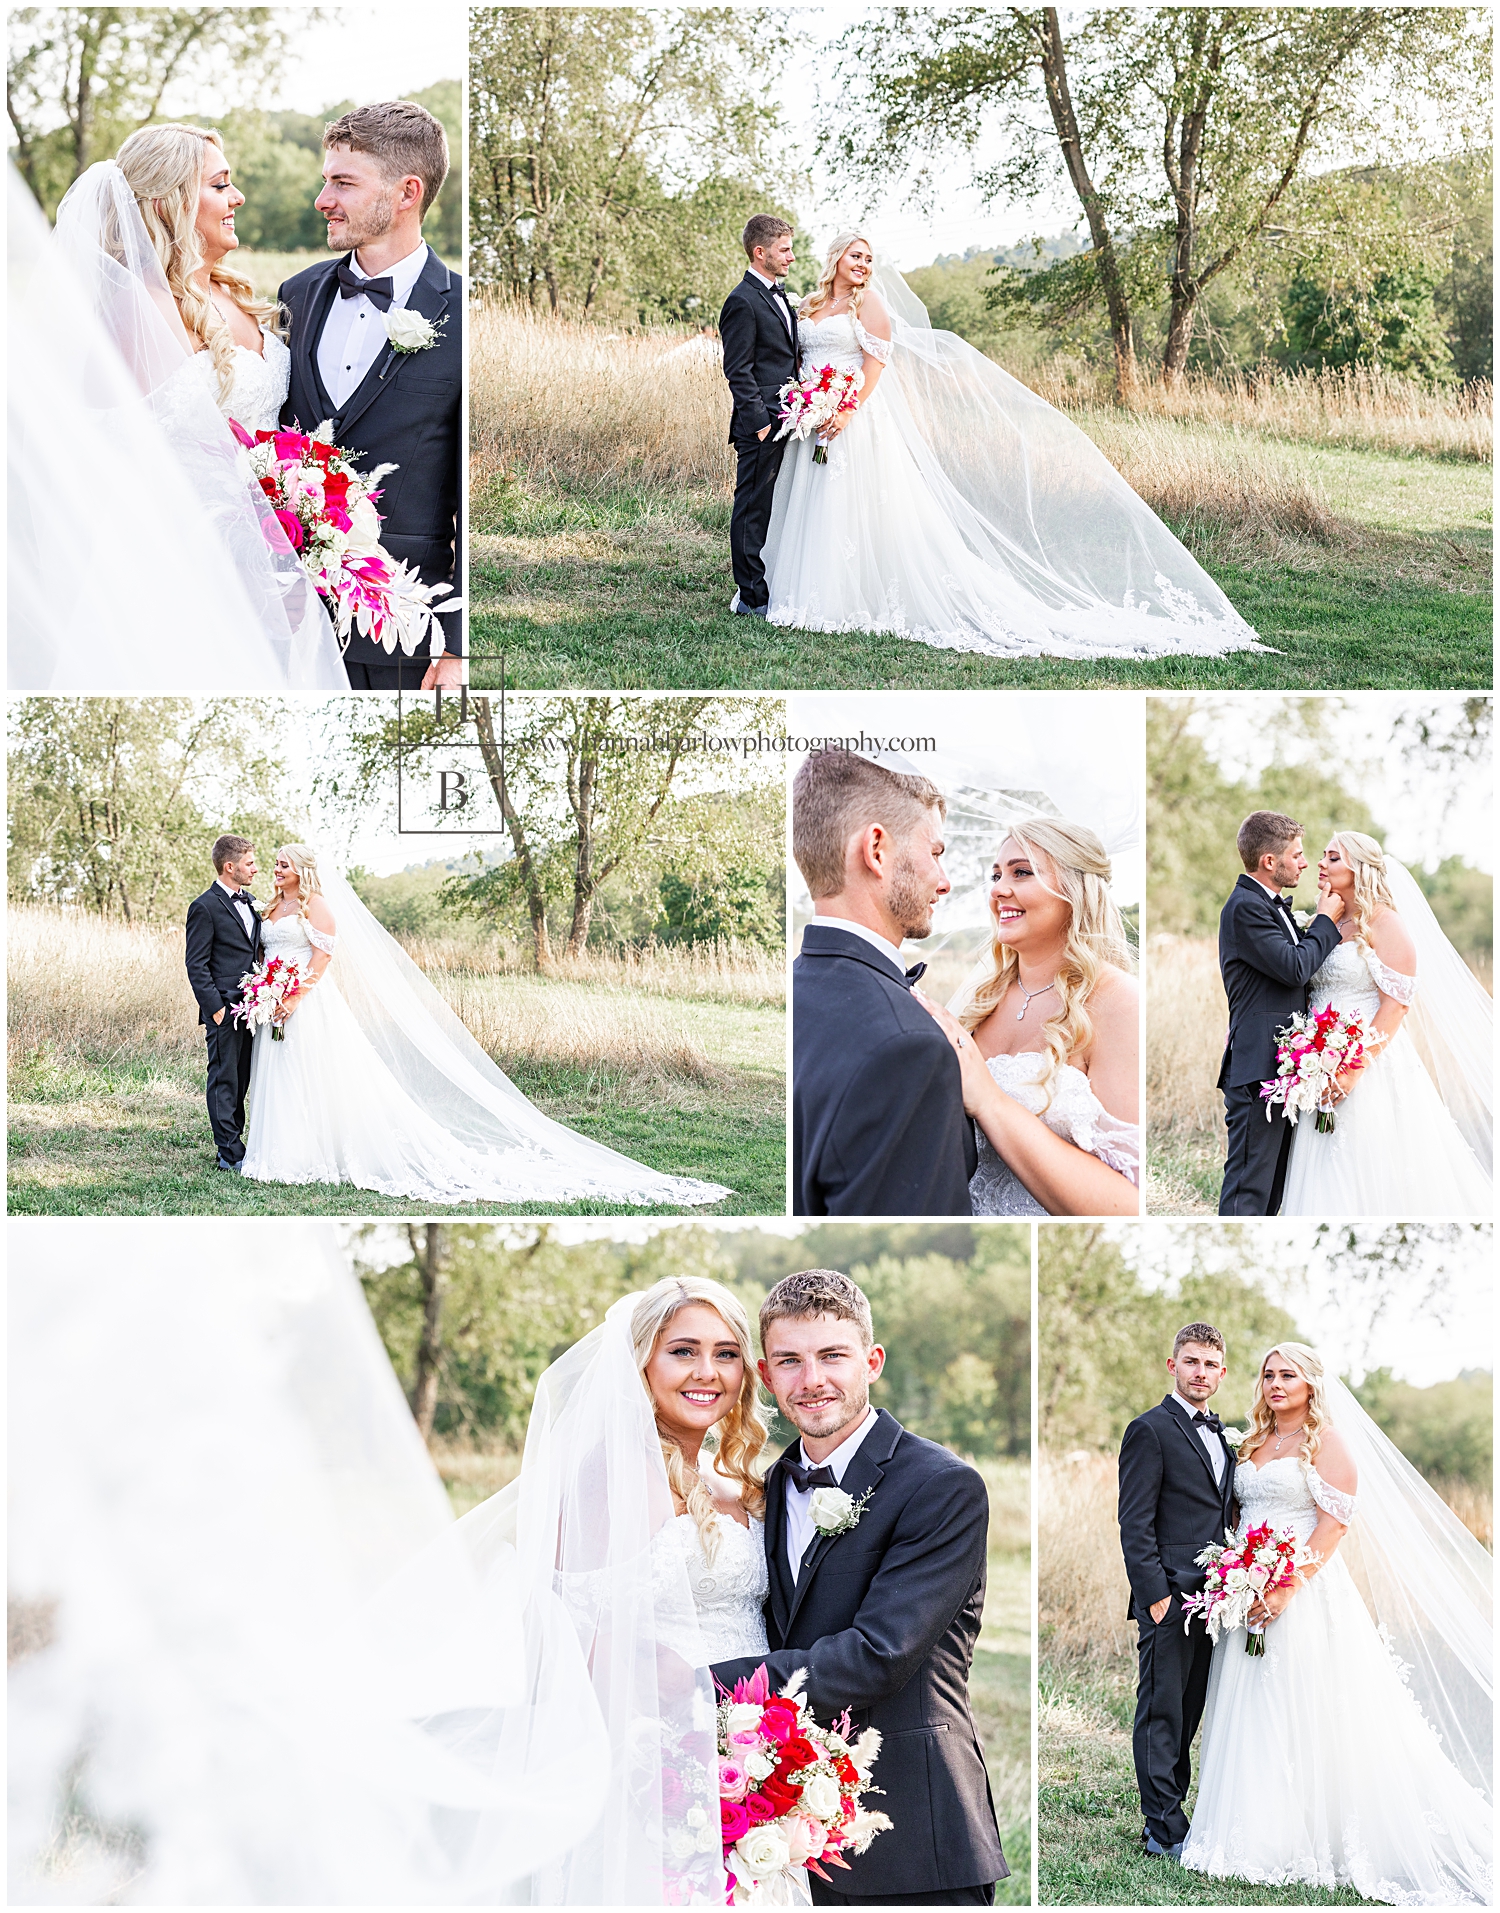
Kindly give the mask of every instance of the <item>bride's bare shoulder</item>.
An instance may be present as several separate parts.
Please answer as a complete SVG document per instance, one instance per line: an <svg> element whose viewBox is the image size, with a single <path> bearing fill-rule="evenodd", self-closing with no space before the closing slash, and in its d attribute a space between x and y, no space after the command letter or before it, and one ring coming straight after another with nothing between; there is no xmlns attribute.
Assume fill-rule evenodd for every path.
<svg viewBox="0 0 1500 1913"><path fill-rule="evenodd" d="M1357 1469L1348 1447L1337 1428L1329 1425L1321 1433L1316 1461L1317 1474L1332 1487L1345 1494L1354 1494L1357 1489Z"/></svg>
<svg viewBox="0 0 1500 1913"><path fill-rule="evenodd" d="M1369 929L1369 940L1378 958L1388 967L1407 975L1416 974L1416 956L1414 943L1406 924L1394 908L1385 908L1376 915Z"/></svg>
<svg viewBox="0 0 1500 1913"><path fill-rule="evenodd" d="M891 340L892 330L890 315L878 293L871 289L866 292L860 304L859 320L865 331L885 341Z"/></svg>
<svg viewBox="0 0 1500 1913"><path fill-rule="evenodd" d="M334 916L325 897L320 892L310 897L307 904L307 918L314 928L327 935L334 934L336 927Z"/></svg>
<svg viewBox="0 0 1500 1913"><path fill-rule="evenodd" d="M1140 996L1137 978L1110 964L1102 968L1088 1001L1089 1014L1098 1028L1108 1028L1113 1034L1127 1029L1138 1035Z"/></svg>

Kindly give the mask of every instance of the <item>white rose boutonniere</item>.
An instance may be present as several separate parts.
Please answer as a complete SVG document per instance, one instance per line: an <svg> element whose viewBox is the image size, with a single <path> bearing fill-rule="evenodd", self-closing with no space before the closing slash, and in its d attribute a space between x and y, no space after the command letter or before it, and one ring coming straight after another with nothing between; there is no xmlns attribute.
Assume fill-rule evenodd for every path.
<svg viewBox="0 0 1500 1913"><path fill-rule="evenodd" d="M820 1534L834 1537L856 1527L873 1489L868 1490L856 1501L846 1492L836 1487L819 1487L812 1495L809 1512L813 1524Z"/></svg>
<svg viewBox="0 0 1500 1913"><path fill-rule="evenodd" d="M418 312L392 306L385 313L385 323L388 339L394 350L400 353L412 353L429 349L437 343L442 329Z"/></svg>

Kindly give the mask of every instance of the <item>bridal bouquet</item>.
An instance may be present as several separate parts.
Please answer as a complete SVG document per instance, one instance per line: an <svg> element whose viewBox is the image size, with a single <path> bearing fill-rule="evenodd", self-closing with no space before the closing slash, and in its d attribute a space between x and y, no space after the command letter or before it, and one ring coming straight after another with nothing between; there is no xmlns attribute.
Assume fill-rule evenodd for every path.
<svg viewBox="0 0 1500 1913"><path fill-rule="evenodd" d="M784 421L775 438L791 436L800 440L812 433L820 434L837 415L857 410L861 376L854 370L836 370L829 364L802 381L792 380L782 387L779 395L783 402L778 415ZM814 463L827 463L827 442L819 435L813 455Z"/></svg>
<svg viewBox="0 0 1500 1913"><path fill-rule="evenodd" d="M429 641L435 654L444 648L437 616L462 609L461 599L439 607L435 601L452 590L448 584L424 585L418 573L390 555L379 542L383 522L375 507L380 479L397 467L381 464L367 477L359 475L350 455L333 444L331 426L325 422L311 435L295 431L258 431L253 436L231 418L230 427L246 451L251 470L271 506L274 522L328 607L340 644L346 647L355 630L382 646L389 655L399 644L408 657Z"/></svg>
<svg viewBox="0 0 1500 1913"><path fill-rule="evenodd" d="M831 1729L820 1728L799 1695L805 1676L800 1670L780 1694L771 1694L765 1665L748 1680L740 1680L718 1707L718 1734L721 1829L730 1905L791 1904L784 1875L801 1864L828 1880L817 1862L847 1849L860 1854L892 1820L860 1805L860 1795L869 1787L882 1736L869 1728L851 1743L848 1710Z"/></svg>
<svg viewBox="0 0 1500 1913"><path fill-rule="evenodd" d="M296 966L280 957L273 957L241 978L244 995L241 1001L232 1006L232 1019L253 1031L270 1023L273 1041L285 1040L284 1023L278 1019L278 1012L302 992L302 979Z"/></svg>
<svg viewBox="0 0 1500 1913"><path fill-rule="evenodd" d="M1367 1048L1374 1047L1358 1014L1346 1014L1331 1004L1317 1013L1296 1013L1289 1024L1276 1032L1278 1051L1278 1076L1260 1086L1269 1121L1273 1105L1284 1105L1289 1122L1294 1125L1301 1113L1314 1112L1317 1130L1327 1133L1336 1127L1331 1098L1332 1081L1340 1071L1365 1067Z"/></svg>
<svg viewBox="0 0 1500 1913"><path fill-rule="evenodd" d="M1246 1630L1246 1653L1257 1656L1265 1654L1264 1629L1249 1626L1249 1611L1263 1593L1288 1586L1297 1572L1318 1558L1306 1551L1291 1530L1274 1530L1267 1522L1250 1527L1241 1543L1230 1538L1227 1545L1213 1544L1196 1556L1197 1563L1208 1570L1205 1587L1194 1595L1184 1597L1185 1631L1194 1614L1203 1617L1211 1640L1216 1644L1221 1633L1241 1628Z"/></svg>

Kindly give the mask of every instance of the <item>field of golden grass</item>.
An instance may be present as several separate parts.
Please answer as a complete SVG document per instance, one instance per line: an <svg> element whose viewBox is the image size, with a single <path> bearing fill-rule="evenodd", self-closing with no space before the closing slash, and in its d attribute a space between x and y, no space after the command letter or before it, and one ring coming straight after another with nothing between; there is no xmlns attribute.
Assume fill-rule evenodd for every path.
<svg viewBox="0 0 1500 1913"><path fill-rule="evenodd" d="M1147 1213L1204 1214L1215 1211L1226 1140L1222 1100L1216 1084L1227 1021L1227 1005L1220 979L1215 940L1160 936L1149 938L1146 967L1146 1103L1148 1136Z"/></svg>

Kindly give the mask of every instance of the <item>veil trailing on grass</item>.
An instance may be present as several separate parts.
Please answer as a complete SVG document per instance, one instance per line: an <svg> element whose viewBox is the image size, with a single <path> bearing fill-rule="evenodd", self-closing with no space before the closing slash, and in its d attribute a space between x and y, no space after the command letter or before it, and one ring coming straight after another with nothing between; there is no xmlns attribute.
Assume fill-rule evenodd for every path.
<svg viewBox="0 0 1500 1913"><path fill-rule="evenodd" d="M698 1206L716 1202L731 1192L725 1186L656 1172L546 1117L511 1082L396 941L387 934L341 875L323 866L319 877L337 926L332 976L362 1031L409 1098L463 1148L474 1153L493 1176L497 1201L598 1201L624 1204Z"/></svg>
<svg viewBox="0 0 1500 1913"><path fill-rule="evenodd" d="M110 160L92 165L64 195L53 238L13 168L10 173L9 406L9 682L12 689L110 691L306 688L348 690L347 676L328 616L248 470L215 400L205 355L195 354L121 168Z"/></svg>
<svg viewBox="0 0 1500 1913"><path fill-rule="evenodd" d="M894 268L877 266L870 283L891 314L893 351L879 391L925 480L970 548L1042 606L1048 637L1066 645L1098 647L1098 654L1157 655L1177 650L1198 655L1264 647L1218 586L1075 424L955 333L934 329L921 302Z"/></svg>
<svg viewBox="0 0 1500 1913"><path fill-rule="evenodd" d="M10 1586L13 1608L10 1792L11 1904L496 1904L561 1855L599 1818L611 1785L611 1748L583 1649L544 1588L524 1592L515 1549L496 1545L480 1563L464 1542L332 1225L299 1221L95 1220L10 1223Z"/></svg>

